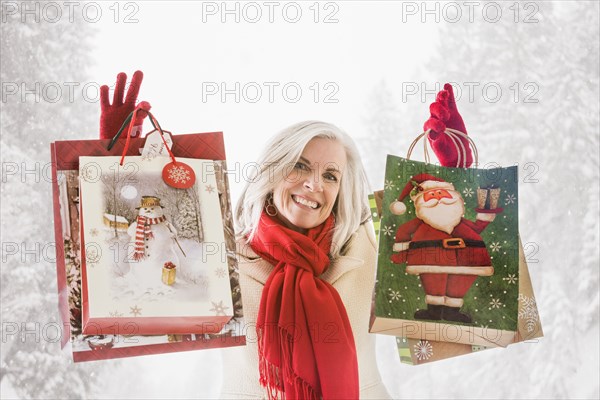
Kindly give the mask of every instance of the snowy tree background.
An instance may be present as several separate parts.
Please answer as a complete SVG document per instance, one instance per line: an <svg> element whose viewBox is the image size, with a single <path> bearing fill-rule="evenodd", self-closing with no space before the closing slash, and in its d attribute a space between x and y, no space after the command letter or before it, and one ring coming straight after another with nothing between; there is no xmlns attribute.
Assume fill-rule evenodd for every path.
<svg viewBox="0 0 600 400"><path fill-rule="evenodd" d="M245 182L245 170L275 131L303 119L319 119L334 122L356 138L374 190L382 187L385 154L404 155L412 139L419 134L437 87L452 81L460 94L458 104L468 130L479 147L481 164L519 165L520 232L523 243L529 243L528 262L545 335L544 339L416 367L400 365L393 338L378 337L378 357L383 378L394 398L599 398L599 96L599 7L596 1L477 2L472 22L464 2L428 2L429 15L419 2L301 2L302 18L295 24L282 19L283 1L269 23L265 7L260 22L247 21L255 14L227 15L207 13L207 4L220 8L220 2L120 2L94 3L83 13L86 3L77 3L72 23L62 3L1 1L1 69L2 245L1 292L2 332L0 376L1 398L217 398L222 378L220 350L214 350L75 364L60 349L53 328L58 320L50 187L49 143L54 140L97 137L99 111L96 82L112 84L118 71L144 70L146 76L139 99L150 101L162 126L176 133L224 131L233 205ZM246 95L207 95L206 84L234 88L236 83L279 82L272 102L265 95L255 103ZM287 101L279 88L292 81L301 87L304 93L298 102ZM243 10L246 2L232 2L229 8ZM178 371L165 385L165 370ZM27 328L40 334L12 335ZM494 23L496 9L501 6L501 17ZM463 17L456 19L456 4ZM23 13L25 6L35 14Z"/></svg>
<svg viewBox="0 0 600 400"><path fill-rule="evenodd" d="M97 122L96 105L61 95L59 82L85 82L89 77L89 48L95 29L77 17L72 24L67 20L43 24L31 17L23 23L19 14L11 14L3 0L2 7L0 74L2 83L1 138L2 176L1 192L2 250L1 287L2 337L0 360L0 378L2 397L39 398L75 398L89 395L98 389L96 377L100 371L93 365L75 365L60 350L58 304L51 202L49 143L58 135L66 139L79 138L82 132L93 130ZM16 86L32 90L26 95L10 95ZM35 2L24 2L25 6L35 11Z"/></svg>

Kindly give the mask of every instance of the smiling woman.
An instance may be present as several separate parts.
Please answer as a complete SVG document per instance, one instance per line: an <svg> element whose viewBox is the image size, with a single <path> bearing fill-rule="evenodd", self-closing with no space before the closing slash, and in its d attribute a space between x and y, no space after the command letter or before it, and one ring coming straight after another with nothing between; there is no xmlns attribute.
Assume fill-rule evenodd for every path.
<svg viewBox="0 0 600 400"><path fill-rule="evenodd" d="M374 279L376 251L374 233L367 202L367 180L356 148L351 138L335 126L323 122L309 121L294 125L282 131L268 144L259 161L261 169L247 184L239 200L236 211L239 271L247 339L247 347L224 349L224 384L221 394L222 398L356 399L369 398L385 399L390 397L381 381L375 358L375 337L367 332Z"/></svg>
<svg viewBox="0 0 600 400"><path fill-rule="evenodd" d="M289 228L304 233L309 229L323 223L331 213L339 192L341 177L346 164L346 155L344 147L340 142L325 138L316 137L310 140L299 159L293 166L293 171L280 182L274 189L272 200L278 212L277 217Z"/></svg>
<svg viewBox="0 0 600 400"><path fill-rule="evenodd" d="M255 175L250 177L237 203L236 212L237 233L251 241L256 233L261 216L267 204L266 212L271 213L276 210L278 219L285 224L288 216L293 217L287 204L293 201L291 194L298 195L295 204L300 205L298 199L303 196L305 200L319 200L313 197L315 189L329 193L332 188L337 186L333 202L328 203L329 213L323 216L335 215L336 221L331 252L332 257L339 255L342 248L363 222L370 218L370 213L367 201L368 195L368 181L358 151L352 139L337 127L328 123L316 121L307 121L290 126L271 139L256 163L261 168ZM296 220L298 229L305 229L319 224L311 221L315 225L307 226L308 222ZM283 200L281 195L285 190L289 195ZM317 195L324 201L325 194Z"/></svg>

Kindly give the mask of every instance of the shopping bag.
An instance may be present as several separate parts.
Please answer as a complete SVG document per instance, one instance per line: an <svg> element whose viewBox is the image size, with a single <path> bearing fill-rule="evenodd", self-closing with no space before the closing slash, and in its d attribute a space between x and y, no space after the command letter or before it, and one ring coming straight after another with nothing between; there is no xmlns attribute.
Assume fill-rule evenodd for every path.
<svg viewBox="0 0 600 400"><path fill-rule="evenodd" d="M498 347L466 344L426 340L406 338L396 338L401 363L417 365L449 358ZM519 258L520 256L518 287L519 285L517 333L512 343L524 342L529 343L536 343L538 338L543 337L543 332L528 269L522 244L520 242Z"/></svg>
<svg viewBox="0 0 600 400"><path fill-rule="evenodd" d="M518 216L516 167L485 169L447 168L388 155L380 232L377 276L379 288L375 301L375 321L371 328L371 332L385 332L404 337L480 345L506 345L512 341L517 328L518 287L506 279L519 280L518 237ZM505 201L499 203L500 194Z"/></svg>
<svg viewBox="0 0 600 400"><path fill-rule="evenodd" d="M153 334L170 333L183 334L195 332L216 333L233 317L233 304L227 272L225 240L216 183L212 161L177 157L177 163L186 163L197 178L193 186L185 189L171 187L163 181L162 171L171 161L169 157L157 157L145 161L138 157L127 157L122 167L119 163L120 157L80 157L80 203L81 213L83 334ZM191 178L180 172L177 182Z"/></svg>
<svg viewBox="0 0 600 400"><path fill-rule="evenodd" d="M387 157L385 191L376 192L370 199L373 217L378 234L379 248L378 271L371 317L370 332L396 335L401 362L416 365L540 337L542 332L522 246L518 237L517 180L516 169L488 169L446 168L392 156ZM423 210L428 204L432 210L438 202L450 204L464 202L464 210L450 219L438 221L440 211ZM484 249L485 240L490 242L491 255L486 261ZM399 204L400 199L412 198L409 204ZM502 215L501 222L493 226L497 215ZM451 308L448 315L444 315L447 307ZM471 229L459 229L462 224ZM409 157L417 138L409 150ZM493 229L486 233L489 224Z"/></svg>
<svg viewBox="0 0 600 400"><path fill-rule="evenodd" d="M224 240L222 248L211 247L211 253L219 253L225 264L211 271L215 276L227 278L229 285L229 300L216 301L213 313L227 313L228 322L223 325L221 330L196 328L183 332L162 331L154 335L143 335L138 331L124 331L118 334L117 327L89 335L83 334L82 279L82 265L90 258L90 254L81 249L80 233L86 229L80 222L79 171L79 156L115 156L121 154L125 145L124 140L116 141L114 149L107 150L110 140L59 141L50 145L53 161L53 193L57 250L57 272L60 314L65 328L61 347L72 351L75 362L209 348L245 345L245 337L241 328L242 312L239 285L236 270L235 247L229 190L226 174L226 164L222 132L211 133L179 135L173 136L171 150L175 156L208 160L213 162L212 173L217 186L209 188L218 194L219 214ZM117 230L120 234L124 228L123 221L112 214L106 215L102 213L105 230ZM139 155L147 139L132 139L126 154L133 156ZM125 197L132 196L132 189L123 189ZM196 226L192 225L182 230L191 232ZM113 272L126 274L116 266ZM180 267L180 279L184 278L185 272ZM131 329L131 325L121 324L121 328ZM86 233L101 235L101 230ZM160 278L162 282L165 268L164 264ZM94 244L90 248L94 254ZM118 318L118 312L113 315Z"/></svg>

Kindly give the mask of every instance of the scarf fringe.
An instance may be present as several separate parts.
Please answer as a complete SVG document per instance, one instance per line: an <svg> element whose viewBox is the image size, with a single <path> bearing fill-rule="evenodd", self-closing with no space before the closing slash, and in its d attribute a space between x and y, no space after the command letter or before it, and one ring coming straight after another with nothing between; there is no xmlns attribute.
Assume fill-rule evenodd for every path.
<svg viewBox="0 0 600 400"><path fill-rule="evenodd" d="M288 333L284 328L276 327L282 351L280 355L282 364L281 368L267 360L264 354L264 342L263 338L264 328L257 328L258 340L260 384L267 389L268 400L287 400L302 399L317 400L322 397L311 385L296 374L292 368L293 350L293 336ZM293 392L286 395L285 388L284 379Z"/></svg>

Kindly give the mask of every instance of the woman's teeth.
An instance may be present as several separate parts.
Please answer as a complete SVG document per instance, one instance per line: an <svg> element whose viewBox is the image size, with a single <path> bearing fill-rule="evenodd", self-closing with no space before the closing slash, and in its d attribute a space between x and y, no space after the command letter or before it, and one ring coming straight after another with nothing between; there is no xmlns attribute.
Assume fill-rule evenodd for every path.
<svg viewBox="0 0 600 400"><path fill-rule="evenodd" d="M318 207L318 203L302 198L303 197L292 196L293 200L300 204L307 206L313 209L319 208Z"/></svg>

